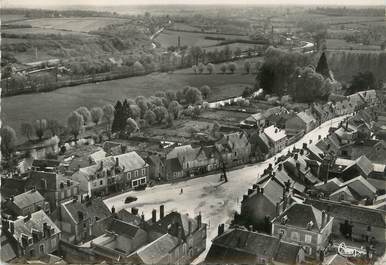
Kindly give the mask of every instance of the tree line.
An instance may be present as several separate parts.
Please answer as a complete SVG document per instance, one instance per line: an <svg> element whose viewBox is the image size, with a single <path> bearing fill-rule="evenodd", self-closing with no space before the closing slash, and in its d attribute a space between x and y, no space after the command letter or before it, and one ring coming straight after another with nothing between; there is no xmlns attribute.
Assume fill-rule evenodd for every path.
<svg viewBox="0 0 386 265"><path fill-rule="evenodd" d="M171 91L163 92L158 92L153 96L146 98L142 96L137 97L135 100L130 99L126 99L122 101L117 101L114 110L114 119L112 123L111 132L114 133L118 133L121 135L129 135L140 130L142 128L147 128L155 124L164 125L170 127L173 125L173 121L178 119L182 116L189 116L193 118L197 117L200 112L200 107L196 105L202 103L204 99L207 99L211 92L210 86L205 85L199 88L187 86L182 90L175 92ZM189 105L189 108L184 108L184 105Z"/></svg>

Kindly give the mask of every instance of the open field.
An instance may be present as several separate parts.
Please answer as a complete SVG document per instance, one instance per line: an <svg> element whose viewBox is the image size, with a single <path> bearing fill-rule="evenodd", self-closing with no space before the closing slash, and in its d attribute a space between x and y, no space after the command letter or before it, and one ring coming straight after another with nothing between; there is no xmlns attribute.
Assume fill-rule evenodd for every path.
<svg viewBox="0 0 386 265"><path fill-rule="evenodd" d="M34 27L30 28L23 28L3 29L4 34L5 33L22 35L27 34L42 34L46 35L50 34L63 35L69 35L86 36L90 36L88 33L82 32L65 30L49 28L41 28ZM25 43L25 39L23 39L24 41Z"/></svg>
<svg viewBox="0 0 386 265"><path fill-rule="evenodd" d="M206 52L212 52L216 50L216 49L219 51L223 49L227 46L231 49L230 50L234 51L239 48L242 50L240 51L246 51L250 49L254 50L256 49L258 50L261 45L245 43L233 43L231 44L225 45L221 45L215 46L205 47Z"/></svg>
<svg viewBox="0 0 386 265"><path fill-rule="evenodd" d="M178 45L178 36L180 36L181 45L206 47L211 46L217 45L222 41L209 39L205 39L205 37L215 37L227 39L247 39L247 36L230 35L220 34L214 34L202 33L171 31L166 30L160 34L156 39L163 47L174 46Z"/></svg>
<svg viewBox="0 0 386 265"><path fill-rule="evenodd" d="M24 19L23 24L28 24L32 26L32 27L48 29L54 29L74 31L83 32L87 32L99 29L108 25L125 23L128 20L119 18L97 17L80 17L78 18L44 18L25 20ZM18 24L16 21L14 24Z"/></svg>
<svg viewBox="0 0 386 265"><path fill-rule="evenodd" d="M357 43L351 43L346 41L342 39L327 39L327 45L328 49L336 50L334 49L343 50L351 50L349 49L358 50L380 50L380 46L378 45L365 45Z"/></svg>
<svg viewBox="0 0 386 265"><path fill-rule="evenodd" d="M14 21L18 21L26 19L27 18L23 15L9 14L1 14L1 19L2 23L5 23Z"/></svg>
<svg viewBox="0 0 386 265"><path fill-rule="evenodd" d="M241 94L245 86L253 85L255 81L255 74L246 75L240 73L241 70L233 75L229 74L219 74L213 75L205 74L199 75L193 74L191 69L182 69L171 74L165 73L155 73L145 76L139 76L130 78L108 81L95 84L94 83L62 88L46 93L27 94L2 98L2 110L1 115L2 121L15 129L20 137L20 125L24 122L30 122L39 118L56 119L63 123L70 112L81 106L91 107L96 106L101 106L108 103L114 104L117 100L121 100L125 98L134 98L140 95L148 97L161 90L169 91L167 90L177 91L188 85L199 87L203 85L209 85L212 89L210 100L239 95Z"/></svg>
<svg viewBox="0 0 386 265"><path fill-rule="evenodd" d="M185 23L179 23L177 22L176 24L175 22L171 28L174 30L191 31L201 31L201 29L197 27L189 25Z"/></svg>

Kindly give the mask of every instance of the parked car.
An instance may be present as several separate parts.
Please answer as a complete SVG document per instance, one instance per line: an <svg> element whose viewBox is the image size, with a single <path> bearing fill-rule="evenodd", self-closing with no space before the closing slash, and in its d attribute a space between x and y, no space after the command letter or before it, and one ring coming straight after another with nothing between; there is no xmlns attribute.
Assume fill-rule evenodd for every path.
<svg viewBox="0 0 386 265"><path fill-rule="evenodd" d="M137 200L137 198L133 196L128 196L127 198L126 196L125 203L127 204L133 202Z"/></svg>

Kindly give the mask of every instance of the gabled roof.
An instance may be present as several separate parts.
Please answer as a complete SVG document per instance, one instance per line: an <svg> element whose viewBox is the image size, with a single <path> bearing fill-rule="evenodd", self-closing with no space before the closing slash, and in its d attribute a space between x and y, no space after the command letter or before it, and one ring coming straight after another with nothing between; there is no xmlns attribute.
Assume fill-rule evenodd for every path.
<svg viewBox="0 0 386 265"><path fill-rule="evenodd" d="M343 193L350 197L354 199L359 199L359 197L356 193L356 192L352 190L347 186L343 186L345 187L342 187L338 189L334 192L330 194L331 197L335 196L339 194Z"/></svg>
<svg viewBox="0 0 386 265"><path fill-rule="evenodd" d="M1 249L0 247L1 252L0 257L2 262L7 263L16 258L16 253L12 245L8 239L5 235L1 235Z"/></svg>
<svg viewBox="0 0 386 265"><path fill-rule="evenodd" d="M43 210L39 210L39 211L32 213L30 218L29 219L23 218L18 219L14 221L14 232L13 237L19 242L21 242L21 238L22 234L32 237L32 231L35 230L42 232L43 232L43 224L45 223L49 226L54 229L54 234L60 233L61 232L57 226L55 224L46 214Z"/></svg>
<svg viewBox="0 0 386 265"><path fill-rule="evenodd" d="M324 200L306 199L306 203L312 204L312 205L321 210L325 210L333 216L342 220L349 220L365 225L369 225L386 228L385 218L386 214L384 211L375 210L364 207L357 206L349 204L343 204L339 202L335 202L330 200Z"/></svg>
<svg viewBox="0 0 386 265"><path fill-rule="evenodd" d="M178 160L180 163L181 164L185 162L193 161L197 160L197 158L200 152L200 148L199 147L193 148L191 144L187 145L177 146L174 148L168 153L166 158L169 160L174 159L178 159Z"/></svg>
<svg viewBox="0 0 386 265"><path fill-rule="evenodd" d="M347 186L349 187L359 194L360 196L365 197L371 195L375 197L377 190L377 189L364 178L361 176L357 176L359 177L356 177L343 183L342 182L342 186Z"/></svg>
<svg viewBox="0 0 386 265"><path fill-rule="evenodd" d="M113 156L114 161L116 161L117 158L119 162L119 166L124 169L125 172L135 170L140 169L144 167L148 166L148 165L135 151L131 152L115 156Z"/></svg>
<svg viewBox="0 0 386 265"><path fill-rule="evenodd" d="M309 152L311 152L315 157L316 155L317 159L322 160L322 155L323 157L324 153L317 145L313 144L314 145L309 145L307 148Z"/></svg>
<svg viewBox="0 0 386 265"><path fill-rule="evenodd" d="M315 184L314 187L320 190L330 193L335 191L341 187L342 186L342 182L338 179L336 178L332 178L334 179L329 179L326 183L322 182Z"/></svg>
<svg viewBox="0 0 386 265"><path fill-rule="evenodd" d="M23 209L27 207L29 207L39 202L40 202L44 201L44 197L37 191L35 190L31 190L15 196L14 195L13 204L14 204L21 209Z"/></svg>
<svg viewBox="0 0 386 265"><path fill-rule="evenodd" d="M279 141L287 137L285 131L285 130L280 129L273 125L272 125L268 127L266 127L263 131L266 136L267 136L270 141L275 142Z"/></svg>
<svg viewBox="0 0 386 265"><path fill-rule="evenodd" d="M42 159L36 159L32 162L32 166L35 167L41 167L46 168L46 167L50 168L54 168L59 166L60 165L60 161L56 160Z"/></svg>
<svg viewBox="0 0 386 265"><path fill-rule="evenodd" d="M297 256L301 248L299 245L294 244L279 240L279 239L273 236L250 231L248 231L236 228L237 229L231 229L218 236L213 240L212 245L206 257L206 262L211 263L250 263L251 261L256 262L256 257L263 257L288 264L296 264Z"/></svg>
<svg viewBox="0 0 386 265"><path fill-rule="evenodd" d="M246 133L242 132L235 132L233 133L225 134L220 140L216 142L216 146L220 151L222 150L226 150L231 151L237 149L241 149L246 148L249 144L250 146L249 140Z"/></svg>
<svg viewBox="0 0 386 265"><path fill-rule="evenodd" d="M244 120L247 121L254 122L259 121L265 118L262 113L258 112L260 113L256 113L251 115L246 119Z"/></svg>
<svg viewBox="0 0 386 265"><path fill-rule="evenodd" d="M316 122L315 118L309 114L304 111L302 112L297 113L297 115L305 124L309 124L313 122Z"/></svg>
<svg viewBox="0 0 386 265"><path fill-rule="evenodd" d="M62 204L65 209L74 221L75 223L79 223L80 219L79 217L79 213L80 211L83 215L83 219L92 218L90 219L95 219L95 217L98 217L100 221L111 216L112 215L110 211L103 201L99 198L95 198L97 199L91 199L87 201L81 202L77 200L78 201L70 201Z"/></svg>
<svg viewBox="0 0 386 265"><path fill-rule="evenodd" d="M270 178L264 183L260 185L263 189L264 187L264 191L263 195L274 205L276 205L276 203L281 202L283 193L283 187L272 178ZM256 194L258 193L256 192L255 192Z"/></svg>
<svg viewBox="0 0 386 265"><path fill-rule="evenodd" d="M370 174L374 169L374 167L371 161L364 155L362 155L362 156L356 159L351 165L347 166L344 170L345 171L354 166L357 166L363 173L366 177L370 175Z"/></svg>
<svg viewBox="0 0 386 265"><path fill-rule="evenodd" d="M106 155L107 153L102 149L99 150L93 153L89 156L92 161L96 162L104 159L105 157L106 159Z"/></svg>
<svg viewBox="0 0 386 265"><path fill-rule="evenodd" d="M179 243L177 238L167 233L150 243L142 247L130 256L131 257L135 256L140 259L142 264L160 264L163 258L169 255L169 254L174 248L178 246Z"/></svg>
<svg viewBox="0 0 386 265"><path fill-rule="evenodd" d="M323 261L322 265L353 265L355 264L351 262L346 258L338 254L335 254L331 256L325 258L324 263Z"/></svg>
<svg viewBox="0 0 386 265"><path fill-rule="evenodd" d="M322 226L322 212L313 206L309 204L299 203L294 203L288 208L279 216L275 220L275 222L279 222L284 216L288 216L287 217L286 225L289 225L297 227L301 229L307 229L308 222L312 221L313 225L312 230L316 231L320 231L323 227Z"/></svg>
<svg viewBox="0 0 386 265"><path fill-rule="evenodd" d="M107 230L115 233L119 235L127 236L128 237L134 239L136 236L139 231L143 231L141 228L133 224L117 219L113 219L113 220Z"/></svg>
<svg viewBox="0 0 386 265"><path fill-rule="evenodd" d="M140 216L136 215L135 215L131 213L125 209L121 209L118 213L117 211L117 215L119 219L125 222L138 226L142 223L142 220Z"/></svg>
<svg viewBox="0 0 386 265"><path fill-rule="evenodd" d="M278 107L273 107L266 110L265 110L263 114L265 118L267 118L273 115L276 115L282 113L288 113L288 110L287 109L283 107L277 106Z"/></svg>

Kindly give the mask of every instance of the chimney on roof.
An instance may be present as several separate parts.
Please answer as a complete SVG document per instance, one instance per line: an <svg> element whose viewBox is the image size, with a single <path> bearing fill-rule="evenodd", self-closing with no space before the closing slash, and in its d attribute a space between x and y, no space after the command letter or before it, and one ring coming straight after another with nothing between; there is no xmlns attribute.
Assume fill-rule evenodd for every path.
<svg viewBox="0 0 386 265"><path fill-rule="evenodd" d="M303 143L303 147L301 148L306 149L307 149L307 143Z"/></svg>
<svg viewBox="0 0 386 265"><path fill-rule="evenodd" d="M13 203L14 199L14 196L12 196L14 195L10 196L10 201L12 201Z"/></svg>
<svg viewBox="0 0 386 265"><path fill-rule="evenodd" d="M141 218L143 222L145 219L144 213L142 211Z"/></svg>
<svg viewBox="0 0 386 265"><path fill-rule="evenodd" d="M190 235L192 231L192 223L190 219L188 222L188 235Z"/></svg>
<svg viewBox="0 0 386 265"><path fill-rule="evenodd" d="M276 205L276 216L279 216L281 213L281 207L280 202L277 202Z"/></svg>
<svg viewBox="0 0 386 265"><path fill-rule="evenodd" d="M243 195L242 203L243 201L247 201L248 197L248 195Z"/></svg>
<svg viewBox="0 0 386 265"><path fill-rule="evenodd" d="M14 230L15 226L14 228L14 222L13 221L9 221L9 230L11 234L14 234Z"/></svg>
<svg viewBox="0 0 386 265"><path fill-rule="evenodd" d="M282 163L279 163L278 166L278 171L281 171L282 169Z"/></svg>
<svg viewBox="0 0 386 265"><path fill-rule="evenodd" d="M307 224L307 228L308 230L312 230L312 229L314 225L313 221L309 221Z"/></svg>
<svg viewBox="0 0 386 265"><path fill-rule="evenodd" d="M179 245L182 241L182 226L177 223L177 231L178 243Z"/></svg>
<svg viewBox="0 0 386 265"><path fill-rule="evenodd" d="M31 218L31 214L30 211L24 219L24 222L28 222Z"/></svg>
<svg viewBox="0 0 386 265"><path fill-rule="evenodd" d="M299 151L300 155L304 155L304 149L300 149L300 153Z"/></svg>
<svg viewBox="0 0 386 265"><path fill-rule="evenodd" d="M252 194L253 193L253 189L248 189L248 195Z"/></svg>
<svg viewBox="0 0 386 265"><path fill-rule="evenodd" d="M111 209L112 214L115 214L115 209L114 204Z"/></svg>
<svg viewBox="0 0 386 265"><path fill-rule="evenodd" d="M9 220L4 218L2 218L2 228L6 231L10 230L9 229Z"/></svg>
<svg viewBox="0 0 386 265"><path fill-rule="evenodd" d="M151 219L154 224L156 221L156 211L154 208L152 211L152 219Z"/></svg>
<svg viewBox="0 0 386 265"><path fill-rule="evenodd" d="M255 190L259 187L258 186L257 184L253 184L252 188Z"/></svg>
<svg viewBox="0 0 386 265"><path fill-rule="evenodd" d="M199 213L196 218L197 218L197 222L198 228L201 228L202 220L201 212L199 212Z"/></svg>
<svg viewBox="0 0 386 265"><path fill-rule="evenodd" d="M264 188L262 188L264 187L260 188L260 193L263 194L264 194Z"/></svg>
<svg viewBox="0 0 386 265"><path fill-rule="evenodd" d="M224 224L219 224L218 227L218 236L222 235L223 234L225 229L224 230L225 226Z"/></svg>
<svg viewBox="0 0 386 265"><path fill-rule="evenodd" d="M137 215L138 213L138 208L133 207L132 209L131 207L131 212L133 215Z"/></svg>
<svg viewBox="0 0 386 265"><path fill-rule="evenodd" d="M36 187L34 186L32 186L31 190L31 194L32 193L36 191Z"/></svg>
<svg viewBox="0 0 386 265"><path fill-rule="evenodd" d="M47 183L46 179L42 179L40 180L41 184L41 188L44 190L47 190Z"/></svg>
<svg viewBox="0 0 386 265"><path fill-rule="evenodd" d="M22 234L21 238L21 242L24 249L25 248L28 246L28 236L24 234Z"/></svg>
<svg viewBox="0 0 386 265"><path fill-rule="evenodd" d="M294 159L295 161L298 160L298 154L296 152L294 155Z"/></svg>
<svg viewBox="0 0 386 265"><path fill-rule="evenodd" d="M164 205L162 205L164 204L160 205L160 219L164 218Z"/></svg>
<svg viewBox="0 0 386 265"><path fill-rule="evenodd" d="M325 226L327 217L326 215L326 211L323 210L322 213L322 222L321 227L323 228Z"/></svg>
<svg viewBox="0 0 386 265"><path fill-rule="evenodd" d="M103 169L103 161L101 161L100 164L99 171L102 171Z"/></svg>

